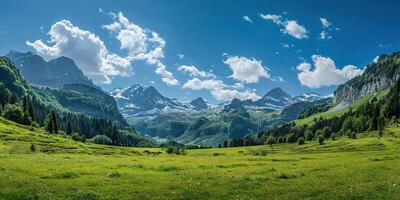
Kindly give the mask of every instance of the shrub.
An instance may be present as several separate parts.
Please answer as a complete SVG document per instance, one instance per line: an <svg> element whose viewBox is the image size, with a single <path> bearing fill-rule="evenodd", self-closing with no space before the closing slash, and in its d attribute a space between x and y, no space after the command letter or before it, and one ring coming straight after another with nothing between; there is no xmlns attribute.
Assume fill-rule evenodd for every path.
<svg viewBox="0 0 400 200"><path fill-rule="evenodd" d="M324 143L324 139L323 135L319 135L318 137L318 141L320 145L323 145Z"/></svg>
<svg viewBox="0 0 400 200"><path fill-rule="evenodd" d="M17 123L23 124L24 120L24 114L20 106L17 105L7 104L4 109L3 116L5 118L9 120L13 121Z"/></svg>
<svg viewBox="0 0 400 200"><path fill-rule="evenodd" d="M75 132L71 134L71 139L75 141L79 141L85 143L86 141L86 140L85 136L80 134L81 133Z"/></svg>
<svg viewBox="0 0 400 200"><path fill-rule="evenodd" d="M298 145L301 145L305 143L305 141L303 137L299 137L297 141Z"/></svg>
<svg viewBox="0 0 400 200"><path fill-rule="evenodd" d="M348 130L344 133L350 138L352 137L352 131L350 130Z"/></svg>
<svg viewBox="0 0 400 200"><path fill-rule="evenodd" d="M171 154L182 155L184 154L184 149L185 148L181 147L168 146L165 151L166 151L167 154Z"/></svg>
<svg viewBox="0 0 400 200"><path fill-rule="evenodd" d="M89 140L91 142L97 144L111 145L112 144L112 140L108 137L105 135L97 135L95 136Z"/></svg>
<svg viewBox="0 0 400 200"><path fill-rule="evenodd" d="M332 133L330 137L332 138L330 139L334 141L335 139L336 141L336 134L334 133Z"/></svg>
<svg viewBox="0 0 400 200"><path fill-rule="evenodd" d="M32 151L30 152L36 152L36 148L34 144L31 144L30 150Z"/></svg>
<svg viewBox="0 0 400 200"><path fill-rule="evenodd" d="M311 141L314 137L314 135L311 130L307 129L305 133L305 140L307 141Z"/></svg>
<svg viewBox="0 0 400 200"><path fill-rule="evenodd" d="M352 132L350 136L352 139L356 139L357 137L355 132Z"/></svg>
<svg viewBox="0 0 400 200"><path fill-rule="evenodd" d="M266 142L267 144L271 145L276 143L276 141L275 137L271 136L269 136Z"/></svg>
<svg viewBox="0 0 400 200"><path fill-rule="evenodd" d="M172 154L173 152L174 147L170 146L166 148L166 153L168 154Z"/></svg>

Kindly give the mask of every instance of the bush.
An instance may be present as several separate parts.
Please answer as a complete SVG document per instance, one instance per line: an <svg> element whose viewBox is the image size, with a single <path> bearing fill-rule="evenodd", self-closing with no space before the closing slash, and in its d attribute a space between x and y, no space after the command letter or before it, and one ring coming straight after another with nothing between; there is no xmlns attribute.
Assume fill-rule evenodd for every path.
<svg viewBox="0 0 400 200"><path fill-rule="evenodd" d="M352 137L352 131L350 130L348 130L344 133L350 138Z"/></svg>
<svg viewBox="0 0 400 200"><path fill-rule="evenodd" d="M355 139L357 138L356 134L357 133L353 132L350 134L350 138Z"/></svg>
<svg viewBox="0 0 400 200"><path fill-rule="evenodd" d="M267 144L271 145L276 143L276 141L275 137L271 136L269 136L266 142Z"/></svg>
<svg viewBox="0 0 400 200"><path fill-rule="evenodd" d="M299 137L297 141L298 145L301 145L305 143L305 141L303 137Z"/></svg>
<svg viewBox="0 0 400 200"><path fill-rule="evenodd" d="M112 144L112 140L108 137L105 135L97 135L95 136L88 141L96 144L112 145L110 144Z"/></svg>
<svg viewBox="0 0 400 200"><path fill-rule="evenodd" d="M318 141L320 145L323 145L324 143L324 139L323 135L319 135L318 137Z"/></svg>
<svg viewBox="0 0 400 200"><path fill-rule="evenodd" d="M81 133L75 132L71 134L71 139L75 141L79 141L85 143L86 141L86 140L85 136L80 134Z"/></svg>
<svg viewBox="0 0 400 200"><path fill-rule="evenodd" d="M24 114L20 106L17 105L7 104L4 109L3 116L5 118L9 120L13 121L17 123L22 124L24 123Z"/></svg>
<svg viewBox="0 0 400 200"><path fill-rule="evenodd" d="M283 138L282 137L278 137L277 142L278 144L283 143Z"/></svg>
<svg viewBox="0 0 400 200"><path fill-rule="evenodd" d="M330 137L331 137L331 140L335 141L336 139L336 134L334 133L332 133Z"/></svg>
<svg viewBox="0 0 400 200"><path fill-rule="evenodd" d="M311 132L308 128L305 133L305 140L310 141L314 138L314 134L312 132L312 130Z"/></svg>
<svg viewBox="0 0 400 200"><path fill-rule="evenodd" d="M34 144L31 144L30 150L32 151L30 152L34 152L32 153L36 152L36 148Z"/></svg>
<svg viewBox="0 0 400 200"><path fill-rule="evenodd" d="M165 151L166 151L167 154L171 154L182 155L184 154L184 149L185 148L181 147L168 146Z"/></svg>

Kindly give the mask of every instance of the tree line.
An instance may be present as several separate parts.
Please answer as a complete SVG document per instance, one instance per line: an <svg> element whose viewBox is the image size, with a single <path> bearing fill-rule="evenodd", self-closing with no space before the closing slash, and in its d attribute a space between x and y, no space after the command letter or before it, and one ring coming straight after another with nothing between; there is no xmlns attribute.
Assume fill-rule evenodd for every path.
<svg viewBox="0 0 400 200"><path fill-rule="evenodd" d="M257 134L251 134L247 135L243 138L236 138L229 141L225 141L218 147L224 147L247 146L267 144L286 143L303 143L299 140L309 141L316 140L322 143L326 139L330 139L334 140L338 135L344 135L353 138L357 138L357 133L368 131L377 131L378 137L382 137L383 131L386 124L393 123L399 126L400 120L400 80L391 87L386 95L379 99L375 96L365 103L356 109L350 107L347 112L340 116L335 116L331 118L314 118L312 123L303 125L298 125L294 122L287 123L275 128L273 128Z"/></svg>

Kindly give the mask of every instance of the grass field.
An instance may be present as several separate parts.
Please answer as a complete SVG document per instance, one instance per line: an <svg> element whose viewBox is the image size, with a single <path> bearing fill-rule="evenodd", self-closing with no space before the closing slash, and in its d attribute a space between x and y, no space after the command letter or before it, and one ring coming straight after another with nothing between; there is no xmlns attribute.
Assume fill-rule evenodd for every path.
<svg viewBox="0 0 400 200"><path fill-rule="evenodd" d="M339 138L335 141L327 141L325 145L318 145L316 141L309 142L304 145L290 144L274 145L273 150L268 146L194 150L187 150L185 155L166 155L162 149L127 148L77 143L62 136L48 135L38 129L31 130L0 118L0 199L204 199L400 199L400 138L400 129L396 127L388 128L382 139L375 138L373 133L360 134L358 139ZM35 152L30 151L33 143L35 147Z"/></svg>

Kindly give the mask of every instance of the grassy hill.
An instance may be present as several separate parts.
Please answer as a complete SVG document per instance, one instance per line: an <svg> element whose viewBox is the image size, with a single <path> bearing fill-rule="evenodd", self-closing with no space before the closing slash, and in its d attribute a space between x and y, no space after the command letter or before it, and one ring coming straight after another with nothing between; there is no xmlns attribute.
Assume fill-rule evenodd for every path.
<svg viewBox="0 0 400 200"><path fill-rule="evenodd" d="M320 145L315 141L308 142L304 145L290 144L274 145L272 150L269 146L262 146L192 150L186 150L184 155L167 155L162 148L147 148L117 147L75 142L61 135L50 135L39 129L19 125L0 118L0 199L400 199L400 128L386 127L383 138L371 137L377 133L369 132L358 135L359 139L349 139L345 137L339 137L334 141L328 140L325 145ZM33 143L35 151L31 151Z"/></svg>
<svg viewBox="0 0 400 200"><path fill-rule="evenodd" d="M318 119L318 118L322 117L327 119L332 118L336 116L340 116L349 111L350 107L353 109L357 109L358 108L367 102L372 98L375 97L379 99L385 95L389 92L389 88L386 89L376 93L370 94L354 101L350 104L343 108L334 111L330 111L319 113L313 115L303 119L299 119L294 121L297 125L302 125L309 124L313 122L314 118Z"/></svg>

